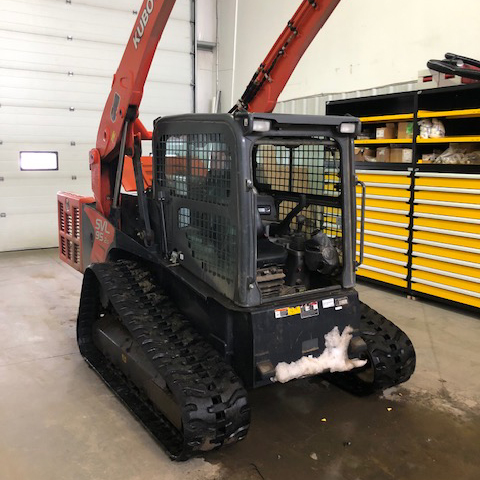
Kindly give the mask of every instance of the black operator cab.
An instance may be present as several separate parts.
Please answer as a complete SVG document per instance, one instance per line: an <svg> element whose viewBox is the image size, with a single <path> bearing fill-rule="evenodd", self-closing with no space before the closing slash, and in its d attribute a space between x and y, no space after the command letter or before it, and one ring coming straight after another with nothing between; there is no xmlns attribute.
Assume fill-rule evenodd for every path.
<svg viewBox="0 0 480 480"><path fill-rule="evenodd" d="M239 306L251 307L316 290L354 287L356 210L353 158L353 140L359 129L359 120L349 117L308 116L238 113L233 116L228 114L204 115L185 115L156 120L154 135L154 197L161 203L165 224L164 254L174 263L185 269Z"/></svg>

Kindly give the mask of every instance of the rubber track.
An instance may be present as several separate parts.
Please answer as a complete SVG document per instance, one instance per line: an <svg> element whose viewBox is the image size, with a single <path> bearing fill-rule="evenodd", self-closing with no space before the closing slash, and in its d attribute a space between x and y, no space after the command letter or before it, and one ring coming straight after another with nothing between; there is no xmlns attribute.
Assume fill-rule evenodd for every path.
<svg viewBox="0 0 480 480"><path fill-rule="evenodd" d="M93 264L85 273L77 325L77 338L80 351L86 360L112 390L127 406L174 460L183 461L199 453L237 442L246 436L251 416L246 392L232 369L220 356L197 332L158 285L149 271L136 262L121 260L114 263ZM95 346L92 339L93 323L100 315L100 289L106 295L121 322L139 345L156 370L163 378L181 410L183 429L179 432L118 369L114 367Z"/></svg>
<svg viewBox="0 0 480 480"><path fill-rule="evenodd" d="M407 335L397 326L364 303L360 303L361 313L360 330L362 339L366 342L370 361L373 365L374 375L372 382L367 382L358 377L355 371L341 373L329 374L325 377L330 381L343 389L360 396L367 395L384 390L407 381L414 372L416 363L416 354L412 343Z"/></svg>

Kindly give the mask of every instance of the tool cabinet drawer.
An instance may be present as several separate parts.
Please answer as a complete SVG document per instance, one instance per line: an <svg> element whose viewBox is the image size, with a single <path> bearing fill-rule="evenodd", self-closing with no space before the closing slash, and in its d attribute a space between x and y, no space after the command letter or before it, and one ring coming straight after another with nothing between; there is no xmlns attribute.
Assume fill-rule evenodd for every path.
<svg viewBox="0 0 480 480"><path fill-rule="evenodd" d="M480 263L471 263L447 257L440 257L427 254L427 256L421 253L414 253L412 260L412 269L415 270L425 271L435 273L441 273L442 275L465 280L467 281L480 282Z"/></svg>
<svg viewBox="0 0 480 480"><path fill-rule="evenodd" d="M407 190L410 186L411 180L411 176L410 172L406 171L375 170L357 170L356 173L359 180L367 184L370 183L378 183L395 184L404 185Z"/></svg>
<svg viewBox="0 0 480 480"><path fill-rule="evenodd" d="M451 301L460 303L478 308L480 308L480 296L476 295L471 292L462 292L461 290L451 286L439 284L421 279L417 281L413 277L411 289L413 293L418 292L423 293Z"/></svg>
<svg viewBox="0 0 480 480"><path fill-rule="evenodd" d="M383 220L378 219L366 218L365 221L365 233L375 232L372 234L383 234L383 236L388 237L404 240L408 240L409 233L408 230L408 223L404 222L403 223ZM358 219L357 224L357 232L360 228L360 222Z"/></svg>
<svg viewBox="0 0 480 480"><path fill-rule="evenodd" d="M418 238L418 234L424 232L415 232L412 248L412 255L418 257L436 259L448 259L452 263L460 264L463 262L469 265L471 264L480 265L480 240L471 239L469 243L471 247L461 243L461 240L468 240L461 237L454 237L446 235L441 236L439 235L433 236L434 240L428 239ZM459 239L454 243L448 240Z"/></svg>
<svg viewBox="0 0 480 480"><path fill-rule="evenodd" d="M366 198L365 203L367 210L372 211L381 211L387 213L400 213L408 215L410 207L408 199L397 199L389 197L388 199L379 199L372 196L367 195ZM362 202L361 195L357 195L357 209L360 207Z"/></svg>
<svg viewBox="0 0 480 480"><path fill-rule="evenodd" d="M415 226L413 233L413 247L414 251L419 245L428 245L424 248L443 249L445 248L449 251L445 254L453 255L456 252L463 252L480 254L480 235L476 236L471 233L467 233L450 230L450 231L427 227Z"/></svg>
<svg viewBox="0 0 480 480"><path fill-rule="evenodd" d="M428 172L415 172L415 183L416 187L433 187L434 189L445 188L460 190L471 190L480 192L480 175L474 174L460 174L450 173Z"/></svg>
<svg viewBox="0 0 480 480"><path fill-rule="evenodd" d="M392 184L374 184L366 183L366 194L367 198L372 198L392 200L396 199L396 200L409 202L410 196L410 192L402 186L396 186ZM357 197L361 194L361 187L357 185L356 189Z"/></svg>
<svg viewBox="0 0 480 480"><path fill-rule="evenodd" d="M407 286L407 281L404 275L374 267L367 265L362 265L357 271L357 276L362 277L373 279L382 282L404 288L408 287Z"/></svg>
<svg viewBox="0 0 480 480"><path fill-rule="evenodd" d="M424 227L453 234L456 232L471 233L476 235L480 235L480 220L463 217L452 217L448 216L414 213L414 221L413 228L415 229Z"/></svg>

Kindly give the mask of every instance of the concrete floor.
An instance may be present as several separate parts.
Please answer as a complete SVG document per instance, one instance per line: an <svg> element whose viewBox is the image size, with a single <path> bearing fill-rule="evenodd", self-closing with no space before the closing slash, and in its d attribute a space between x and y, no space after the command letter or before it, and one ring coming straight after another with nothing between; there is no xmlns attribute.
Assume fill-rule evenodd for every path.
<svg viewBox="0 0 480 480"><path fill-rule="evenodd" d="M412 301L395 294L359 285L362 300L389 317L409 334L417 350L417 370L413 378L403 386L369 398L353 397L319 379L303 380L253 391L250 396L253 420L248 438L236 446L181 464L171 463L159 447L86 365L77 352L75 337L75 320L82 276L58 261L56 249L0 254L0 480L159 479L295 479L409 479L480 479L480 322L477 316L420 301Z"/></svg>

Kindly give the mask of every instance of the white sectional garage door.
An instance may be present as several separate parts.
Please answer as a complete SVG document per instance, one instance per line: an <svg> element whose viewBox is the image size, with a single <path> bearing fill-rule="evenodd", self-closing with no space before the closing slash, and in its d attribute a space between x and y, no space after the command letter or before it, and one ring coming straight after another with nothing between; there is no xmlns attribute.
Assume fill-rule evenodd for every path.
<svg viewBox="0 0 480 480"><path fill-rule="evenodd" d="M142 0L0 0L0 251L57 246L56 191L64 190L91 196L88 152L95 144L100 117L110 89L113 74L116 70L136 18L135 10L140 8ZM156 54L145 89L139 118L150 128L154 119L159 116L191 112L193 108L193 72L192 51L191 0L177 0ZM59 171L21 171L19 165L19 151L58 151Z"/></svg>

